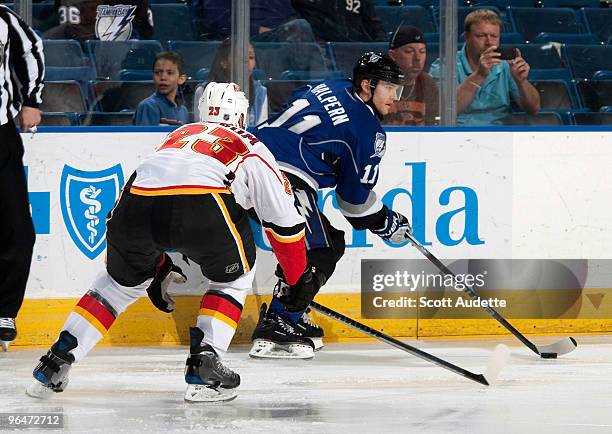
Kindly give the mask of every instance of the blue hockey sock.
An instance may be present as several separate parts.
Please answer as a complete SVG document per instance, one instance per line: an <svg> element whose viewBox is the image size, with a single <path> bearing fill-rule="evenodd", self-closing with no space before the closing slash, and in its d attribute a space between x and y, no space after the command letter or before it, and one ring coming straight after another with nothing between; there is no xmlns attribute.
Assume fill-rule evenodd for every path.
<svg viewBox="0 0 612 434"><path fill-rule="evenodd" d="M269 308L269 312L273 312L295 325L299 320L302 316L305 310L301 310L296 312L292 312L287 310L286 306L275 297L273 297Z"/></svg>

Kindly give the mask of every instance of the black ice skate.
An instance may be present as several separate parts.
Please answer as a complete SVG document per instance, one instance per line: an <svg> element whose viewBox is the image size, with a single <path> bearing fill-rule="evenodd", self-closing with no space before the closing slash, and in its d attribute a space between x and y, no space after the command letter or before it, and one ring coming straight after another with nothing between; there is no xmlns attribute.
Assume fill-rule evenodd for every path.
<svg viewBox="0 0 612 434"><path fill-rule="evenodd" d="M0 343L2 346L4 353L8 350L10 343L15 340L17 333L14 318L0 318Z"/></svg>
<svg viewBox="0 0 612 434"><path fill-rule="evenodd" d="M184 399L187 401L198 402L209 402L228 401L236 398L237 394L235 389L240 385L240 376L222 364L216 352L210 345L206 344L202 345L202 341L204 334L197 326L190 329L190 355L186 361L185 374L185 380L188 384Z"/></svg>
<svg viewBox="0 0 612 434"><path fill-rule="evenodd" d="M266 313L267 307L265 303L261 307L259 321L252 335L253 345L249 355L254 358L289 359L309 359L314 357L314 345L311 340L305 337L288 322L276 313L272 312Z"/></svg>
<svg viewBox="0 0 612 434"><path fill-rule="evenodd" d="M61 332L58 340L45 355L40 358L40 362L35 368L33 372L34 379L31 384L27 387L26 392L29 396L42 399L47 398L53 394L63 392L67 386L69 380L68 373L74 360L74 356L68 352L77 347L77 339L66 330Z"/></svg>
<svg viewBox="0 0 612 434"><path fill-rule="evenodd" d="M308 314L310 311L310 307L304 313L297 323L295 328L299 332L306 338L310 339L314 346L314 351L320 350L324 345L323 341L324 333L323 329L318 325L312 321Z"/></svg>

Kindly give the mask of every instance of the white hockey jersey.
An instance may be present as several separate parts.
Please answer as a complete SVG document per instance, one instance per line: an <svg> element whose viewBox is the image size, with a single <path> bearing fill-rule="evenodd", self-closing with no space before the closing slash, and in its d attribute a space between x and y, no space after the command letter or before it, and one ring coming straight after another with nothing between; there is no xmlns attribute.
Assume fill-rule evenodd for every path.
<svg viewBox="0 0 612 434"><path fill-rule="evenodd" d="M130 189L131 194L146 196L175 195L194 195L215 192L233 194L237 203L245 209L254 208L261 221L267 236L283 270L288 283L293 284L301 275L306 265L304 239L304 218L296 211L291 185L279 168L270 151L255 136L240 128L226 124L202 122L186 125L170 133L153 154L145 158L135 171L137 175Z"/></svg>

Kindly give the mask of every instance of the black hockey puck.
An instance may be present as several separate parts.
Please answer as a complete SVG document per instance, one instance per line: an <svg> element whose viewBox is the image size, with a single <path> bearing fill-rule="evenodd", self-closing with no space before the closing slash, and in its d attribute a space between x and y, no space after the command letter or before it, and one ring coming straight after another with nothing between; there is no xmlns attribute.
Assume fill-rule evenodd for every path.
<svg viewBox="0 0 612 434"><path fill-rule="evenodd" d="M548 359L556 359L557 357L557 353L542 353L539 355L543 358Z"/></svg>

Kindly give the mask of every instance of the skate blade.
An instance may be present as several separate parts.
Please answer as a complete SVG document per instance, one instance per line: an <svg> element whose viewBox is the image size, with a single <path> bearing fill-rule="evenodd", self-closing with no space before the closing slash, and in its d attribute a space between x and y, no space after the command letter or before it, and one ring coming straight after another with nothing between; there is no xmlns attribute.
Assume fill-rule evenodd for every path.
<svg viewBox="0 0 612 434"><path fill-rule="evenodd" d="M248 355L253 358L266 359L310 359L314 357L314 350L310 345L302 344L291 344L283 345L264 340L256 339Z"/></svg>
<svg viewBox="0 0 612 434"><path fill-rule="evenodd" d="M231 401L237 397L237 391L233 389L215 388L210 386L200 385L188 384L184 399L189 402L216 402Z"/></svg>
<svg viewBox="0 0 612 434"><path fill-rule="evenodd" d="M4 352L7 352L9 348L10 344L13 341L0 341L0 343Z"/></svg>
<svg viewBox="0 0 612 434"><path fill-rule="evenodd" d="M51 388L46 386L42 383L34 379L26 388L26 394L31 397L39 399L49 399L55 392Z"/></svg>

